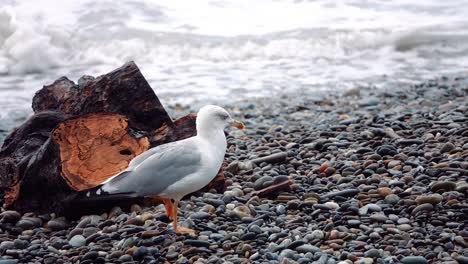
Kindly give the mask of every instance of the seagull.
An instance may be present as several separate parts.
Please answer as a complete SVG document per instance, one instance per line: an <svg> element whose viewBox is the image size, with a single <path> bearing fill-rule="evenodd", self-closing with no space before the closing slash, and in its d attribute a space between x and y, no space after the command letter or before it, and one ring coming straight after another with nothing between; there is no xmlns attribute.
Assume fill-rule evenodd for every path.
<svg viewBox="0 0 468 264"><path fill-rule="evenodd" d="M241 129L245 128L242 122L233 119L227 111L221 107L213 105L208 105L201 108L197 114L196 123L197 135L189 138L154 147L133 158L126 169L97 186L82 193L87 197L122 195L126 197L147 197L164 201L167 214L173 221L173 228L176 232L193 234L193 230L177 226L178 202L186 195L204 187L216 176L223 162L227 146L224 130L228 125Z"/></svg>

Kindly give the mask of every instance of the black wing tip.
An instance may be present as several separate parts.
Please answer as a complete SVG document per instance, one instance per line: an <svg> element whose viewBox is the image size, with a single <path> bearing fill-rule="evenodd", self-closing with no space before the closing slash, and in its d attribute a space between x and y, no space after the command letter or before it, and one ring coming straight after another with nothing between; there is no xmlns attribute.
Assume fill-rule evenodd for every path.
<svg viewBox="0 0 468 264"><path fill-rule="evenodd" d="M76 198L77 199L85 199L103 196L104 195L108 195L109 193L104 191L103 188L102 190L103 185L99 185L90 189L84 190L79 192Z"/></svg>
<svg viewBox="0 0 468 264"><path fill-rule="evenodd" d="M77 196L75 197L74 201L87 202L113 200L123 200L128 199L135 198L139 197L137 193L128 192L114 193L110 193L106 191L104 191L102 187L105 185L100 185L90 189L79 192Z"/></svg>

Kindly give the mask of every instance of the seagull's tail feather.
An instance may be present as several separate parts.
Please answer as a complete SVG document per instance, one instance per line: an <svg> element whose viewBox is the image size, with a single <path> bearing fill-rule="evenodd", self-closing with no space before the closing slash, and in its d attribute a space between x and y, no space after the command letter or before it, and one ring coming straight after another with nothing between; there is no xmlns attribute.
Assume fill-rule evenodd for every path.
<svg viewBox="0 0 468 264"><path fill-rule="evenodd" d="M89 189L78 192L74 198L74 200L82 202L102 201L111 200L117 200L133 198L137 197L136 193L128 192L113 192L111 193L104 189L104 185L108 182L104 182L104 183ZM125 171L120 173L113 178L122 177L129 172Z"/></svg>
<svg viewBox="0 0 468 264"><path fill-rule="evenodd" d="M79 192L77 194L74 198L75 201L83 202L104 201L119 200L123 200L132 198L136 198L138 196L134 193L112 193L112 194L102 191L102 185L100 185L93 188Z"/></svg>

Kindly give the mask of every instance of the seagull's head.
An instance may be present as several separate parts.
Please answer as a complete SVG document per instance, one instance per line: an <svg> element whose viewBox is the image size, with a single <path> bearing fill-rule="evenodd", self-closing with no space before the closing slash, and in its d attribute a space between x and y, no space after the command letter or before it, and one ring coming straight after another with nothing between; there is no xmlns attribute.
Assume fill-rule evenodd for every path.
<svg viewBox="0 0 468 264"><path fill-rule="evenodd" d="M232 126L242 130L244 127L243 123L239 121L233 119L229 113L223 108L215 105L206 105L199 110L196 121L197 125L197 131L204 130L216 130L220 129L222 130L228 126Z"/></svg>

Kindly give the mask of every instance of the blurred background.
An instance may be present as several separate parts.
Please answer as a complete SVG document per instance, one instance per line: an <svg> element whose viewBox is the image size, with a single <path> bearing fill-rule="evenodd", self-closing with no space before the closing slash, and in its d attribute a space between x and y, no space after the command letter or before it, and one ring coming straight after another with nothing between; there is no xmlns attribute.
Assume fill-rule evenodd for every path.
<svg viewBox="0 0 468 264"><path fill-rule="evenodd" d="M340 90L364 86L384 88L421 81L428 78L468 73L468 1L455 0L447 1L432 0L418 1L345 0L341 1L316 0L312 1L268 0L243 1L239 0L199 0L195 1L157 0L122 0L118 1L72 0L0 0L0 130L6 131L29 115L32 96L41 87L64 75L75 81L84 74L95 75L103 74L131 60L136 62L164 105L207 102L220 104L254 97L284 95L293 97L319 90Z"/></svg>

